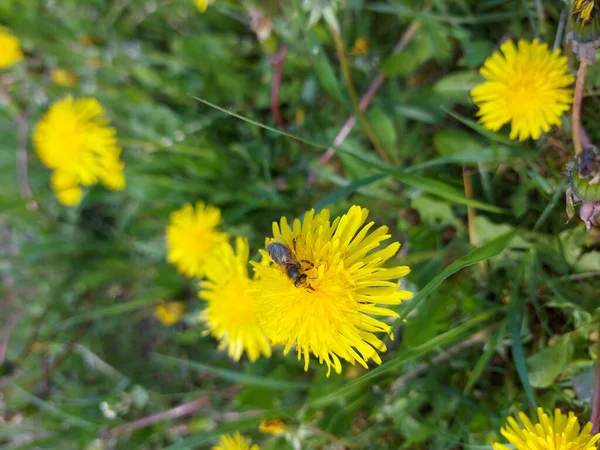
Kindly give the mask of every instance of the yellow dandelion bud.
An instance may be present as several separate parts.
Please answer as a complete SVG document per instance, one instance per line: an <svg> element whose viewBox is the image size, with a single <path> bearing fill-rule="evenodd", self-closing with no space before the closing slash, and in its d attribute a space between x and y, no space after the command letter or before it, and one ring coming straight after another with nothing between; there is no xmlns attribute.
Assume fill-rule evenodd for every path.
<svg viewBox="0 0 600 450"><path fill-rule="evenodd" d="M202 13L204 13L207 9L210 4L214 3L214 0L195 0L195 5L198 10Z"/></svg>
<svg viewBox="0 0 600 450"><path fill-rule="evenodd" d="M502 434L516 450L596 450L596 444L600 439L600 434L591 435L592 424L588 422L582 430L576 417L572 411L565 415L559 409L555 409L554 416L549 416L539 407L537 411L538 423L534 423L522 412L517 413L521 423L520 425L512 416L507 419L507 425L500 430ZM492 444L494 450L509 450L508 446L496 442Z"/></svg>
<svg viewBox="0 0 600 450"><path fill-rule="evenodd" d="M65 69L59 68L54 68L51 73L51 77L54 83L61 86L68 87L73 87L77 85L78 81L78 77L71 72Z"/></svg>
<svg viewBox="0 0 600 450"><path fill-rule="evenodd" d="M355 41L350 53L352 55L367 55L369 51L369 42L366 38L362 37L358 37Z"/></svg>
<svg viewBox="0 0 600 450"><path fill-rule="evenodd" d="M291 228L285 217L273 225L273 239L268 241L268 252L261 251L263 257L268 263L253 263L256 276L254 286L259 316L263 329L274 345L282 344L286 355L295 345L299 359L304 358L306 371L309 364L310 353L328 366L328 376L332 366L338 374L342 369L340 358L353 364L357 362L366 368L368 359L381 364L381 359L377 352L386 350L386 346L374 333L392 333L392 327L372 316L398 317L397 312L377 305L398 305L404 300L412 298L412 293L399 289L400 283L395 280L408 274L411 270L406 266L387 268L382 265L396 254L400 246L397 242L387 245L380 244L390 238L387 226L382 226L369 233L375 222L365 223L369 210L353 205L347 213L331 222L329 210L325 209L316 215L314 209L306 213L303 220L295 219Z"/></svg>
<svg viewBox="0 0 600 450"><path fill-rule="evenodd" d="M510 139L525 140L529 138L538 139L543 131L548 132L553 125L560 125L562 114L569 109L573 98L572 90L567 88L574 82L574 77L568 72L567 58L560 55L559 49L551 52L546 44L534 39L531 43L521 40L516 47L512 41L505 42L501 47L502 54L496 52L484 62L480 72L487 81L472 89L471 94L479 109L478 115L483 126L493 131L497 131L507 123L511 123Z"/></svg>
<svg viewBox="0 0 600 450"><path fill-rule="evenodd" d="M238 431L231 435L224 435L220 436L218 445L212 447L212 450L260 450L260 447L256 444L252 444L250 440L241 435Z"/></svg>
<svg viewBox="0 0 600 450"><path fill-rule="evenodd" d="M575 0L573 7L573 15L578 21L583 22L589 22L592 18L592 13L596 5L596 0Z"/></svg>
<svg viewBox="0 0 600 450"><path fill-rule="evenodd" d="M280 419L276 418L274 419L270 419L262 420L259 426L259 431L263 433L277 435L282 434L285 430L285 423Z"/></svg>
<svg viewBox="0 0 600 450"><path fill-rule="evenodd" d="M6 28L0 26L0 69L7 68L23 60L25 55L21 52L20 41Z"/></svg>
<svg viewBox="0 0 600 450"><path fill-rule="evenodd" d="M176 301L172 301L170 302L162 302L156 305L154 309L154 314L161 323L167 326L169 326L179 322L185 311L185 303Z"/></svg>
<svg viewBox="0 0 600 450"><path fill-rule="evenodd" d="M188 204L170 214L169 223L166 228L167 259L170 263L174 264L179 272L189 277L201 276L206 262L216 248L228 241L229 235L217 229L221 221L221 213L218 208L199 202L195 206Z"/></svg>
<svg viewBox="0 0 600 450"><path fill-rule="evenodd" d="M84 98L75 100L70 95L66 98L54 103L35 127L33 139L37 155L46 166L55 171L51 184L60 202L68 206L75 205L81 200L82 192L78 186L87 186L101 182L111 190L121 190L125 188L124 165L120 158L121 149L116 138L116 131L111 127L102 107L95 98Z"/></svg>
<svg viewBox="0 0 600 450"><path fill-rule="evenodd" d="M248 275L249 246L247 240L240 238L236 238L236 251L227 243L223 244L214 251L205 268L206 281L202 283L203 289L198 295L208 303L200 319L207 324L212 336L219 340L219 350L227 349L228 355L237 362L245 351L251 361L255 361L262 355L271 357L271 349L270 342L261 330L256 312L256 303L251 291L252 281Z"/></svg>

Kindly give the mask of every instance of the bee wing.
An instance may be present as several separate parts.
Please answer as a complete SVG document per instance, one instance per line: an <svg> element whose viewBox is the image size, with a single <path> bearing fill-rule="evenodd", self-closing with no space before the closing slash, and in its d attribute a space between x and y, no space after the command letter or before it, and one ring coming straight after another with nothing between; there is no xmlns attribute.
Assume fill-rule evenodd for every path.
<svg viewBox="0 0 600 450"><path fill-rule="evenodd" d="M281 243L277 242L273 242L267 245L267 251L273 261L280 265L298 264L297 260L294 256L289 248L285 245Z"/></svg>

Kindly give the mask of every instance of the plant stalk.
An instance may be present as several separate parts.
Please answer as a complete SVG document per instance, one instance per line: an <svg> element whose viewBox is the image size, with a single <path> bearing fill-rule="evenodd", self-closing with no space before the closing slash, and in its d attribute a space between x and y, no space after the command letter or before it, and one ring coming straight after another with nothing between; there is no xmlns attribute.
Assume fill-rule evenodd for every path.
<svg viewBox="0 0 600 450"><path fill-rule="evenodd" d="M595 382L593 395L592 402L592 411L591 415L592 421L592 427L591 434L593 435L597 434L600 430L600 335L599 333L597 344L596 365L595 378Z"/></svg>
<svg viewBox="0 0 600 450"><path fill-rule="evenodd" d="M578 69L574 94L574 100L572 110L572 124L571 122L574 150L576 155L582 152L581 135L581 110L583 90L587 65L587 59L582 58Z"/></svg>
<svg viewBox="0 0 600 450"><path fill-rule="evenodd" d="M354 111L369 140L382 159L387 162L390 162L389 157L376 134L373 130L365 114L360 106L358 96L355 90L347 57L340 34L332 27L331 28L337 55L341 68L344 81L349 94L351 103Z"/></svg>

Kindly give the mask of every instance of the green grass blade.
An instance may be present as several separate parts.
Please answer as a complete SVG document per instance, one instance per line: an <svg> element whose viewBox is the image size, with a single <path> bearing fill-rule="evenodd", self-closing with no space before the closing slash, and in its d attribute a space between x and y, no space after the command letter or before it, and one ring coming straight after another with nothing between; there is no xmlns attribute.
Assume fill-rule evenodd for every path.
<svg viewBox="0 0 600 450"><path fill-rule="evenodd" d="M467 396L471 391L481 376L484 370L497 348L497 346L500 340L504 335L506 331L506 323L504 322L499 330L492 338L487 349L483 353L472 370L463 393Z"/></svg>
<svg viewBox="0 0 600 450"><path fill-rule="evenodd" d="M497 255L505 249L515 235L517 231L511 231L500 236L453 262L445 268L422 289L421 289L413 300L409 301L408 305L394 324L394 329L399 326L414 309L426 298L446 279L455 273L462 269Z"/></svg>
<svg viewBox="0 0 600 450"><path fill-rule="evenodd" d="M348 154L388 174L403 183L422 190L454 203L473 207L482 210L498 213L506 212L505 210L474 199L467 198L461 191L443 182L421 176L410 174L407 170L394 168L385 163L370 156L362 155L346 149L338 151Z"/></svg>
<svg viewBox="0 0 600 450"><path fill-rule="evenodd" d="M351 194L360 188L381 180L389 176L386 174L378 174L360 179L349 184L333 192L318 202L314 207L317 213L318 212L328 205L334 203Z"/></svg>
<svg viewBox="0 0 600 450"><path fill-rule="evenodd" d="M24 397L29 401L50 414L62 419L67 423L77 427L88 429L99 429L100 425L97 425L65 412L53 405L35 396L12 381L11 385Z"/></svg>
<svg viewBox="0 0 600 450"><path fill-rule="evenodd" d="M531 384L530 385L525 359L524 350L521 341L520 330L521 332L521 322L519 312L522 306L522 302L517 299L514 294L509 312L509 320L511 335L511 345L514 364L526 394L533 409L537 409L537 404Z"/></svg>
<svg viewBox="0 0 600 450"><path fill-rule="evenodd" d="M445 112L457 120L478 133L483 136L493 141L513 147L518 147L524 150L526 150L519 146L513 141L507 137L495 132L489 130L478 123L459 114L449 110L444 109Z"/></svg>
<svg viewBox="0 0 600 450"><path fill-rule="evenodd" d="M353 390L358 386L366 382L374 379L396 368L433 350L442 346L447 345L462 337L464 333L477 326L480 327L482 323L487 321L500 311L503 308L499 307L487 311L460 325L446 332L439 335L425 343L412 349L403 351L397 358L384 363L380 366L349 382L329 396L329 400L341 398Z"/></svg>
<svg viewBox="0 0 600 450"><path fill-rule="evenodd" d="M303 138L269 126L256 121L236 113L228 110L198 97L193 96L191 97L202 103L220 111L226 114L234 117L244 121L248 123L259 127L278 134L288 137L309 145L319 148L325 149L331 147L325 144L319 143L309 140Z"/></svg>
<svg viewBox="0 0 600 450"><path fill-rule="evenodd" d="M287 381L236 372L225 369L217 368L195 361L191 361L159 354L153 353L152 358L160 362L173 365L181 365L204 373L208 373L219 377L225 380L233 382L242 385L250 385L282 390L291 389L306 389L310 387L312 383L306 382Z"/></svg>
<svg viewBox="0 0 600 450"><path fill-rule="evenodd" d="M165 448L165 450L188 450L198 448L198 446L212 442L216 443L218 440L220 435L227 434L237 431L243 431L257 429L261 420L260 418L249 418L235 421L223 424L213 430L202 433L198 436L190 436L176 443Z"/></svg>
<svg viewBox="0 0 600 450"><path fill-rule="evenodd" d="M62 326L66 328L80 323L105 317L117 316L131 311L140 308L155 304L157 303L157 299L162 297L164 292L158 294L155 296L151 296L140 299L96 309L87 313L77 315L70 318L63 322Z"/></svg>
<svg viewBox="0 0 600 450"><path fill-rule="evenodd" d="M551 199L540 216L536 222L533 227L533 231L537 231L546 221L550 215L552 211L557 204L559 200L564 194L568 183L567 179L564 179L555 189L553 195Z"/></svg>

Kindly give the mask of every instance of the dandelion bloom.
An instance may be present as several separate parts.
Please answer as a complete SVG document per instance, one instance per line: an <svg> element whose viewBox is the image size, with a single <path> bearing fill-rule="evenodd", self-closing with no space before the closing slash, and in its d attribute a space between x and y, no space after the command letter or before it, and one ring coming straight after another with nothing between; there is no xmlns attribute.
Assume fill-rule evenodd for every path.
<svg viewBox="0 0 600 450"><path fill-rule="evenodd" d="M251 291L252 282L248 275L249 246L247 240L237 237L236 244L236 252L227 242L216 249L206 265L205 272L206 281L202 283L203 289L200 293L200 297L208 302L201 318L207 325L212 336L220 341L219 350L226 348L231 359L238 361L245 350L251 362L257 360L261 354L271 357L271 347L269 341L261 329L257 318L255 301Z"/></svg>
<svg viewBox="0 0 600 450"><path fill-rule="evenodd" d="M600 434L591 435L592 424L588 422L582 430L573 412L569 412L568 416L561 413L560 409L555 409L554 417L548 415L539 407L537 411L539 422L534 424L524 413L519 412L518 416L523 425L521 425L512 417L507 418L508 424L500 430L503 435L516 450L596 450L596 444L600 438ZM509 450L508 446L498 443L493 443L493 450Z"/></svg>
<svg viewBox="0 0 600 450"><path fill-rule="evenodd" d="M212 450L260 450L260 447L256 444L251 444L251 441L243 436L238 432L233 433L235 434L229 435L224 435L220 436L218 445L212 447Z"/></svg>
<svg viewBox="0 0 600 450"><path fill-rule="evenodd" d="M383 264L397 253L400 246L397 242L387 245L380 244L390 237L386 225L369 232L375 223L365 224L369 210L353 205L346 214L330 223L330 212L326 208L316 215L314 209L306 213L302 222L296 218L291 228L284 217L279 223L273 223L273 239L268 241L285 245L297 261L297 267L273 264L270 255L262 250L263 262L254 266L256 276L255 289L259 315L263 329L274 345L282 344L286 355L294 345L300 359L304 357L306 371L311 353L328 366L328 376L332 367L341 374L341 358L353 364L357 362L366 368L369 358L380 365L381 359L377 351L386 351L386 346L374 333L381 332L391 334L391 326L371 316L398 317L397 313L388 308L376 305L398 305L404 300L412 298L412 293L400 289L397 279L408 274L410 270L407 266L384 268Z"/></svg>
<svg viewBox="0 0 600 450"><path fill-rule="evenodd" d="M207 9L209 4L211 4L215 1L213 0L195 0L195 5L198 10L202 13L204 13Z"/></svg>
<svg viewBox="0 0 600 450"><path fill-rule="evenodd" d="M161 323L167 326L173 325L179 321L183 315L185 311L185 306L183 302L172 301L170 302L162 302L155 306L154 314Z"/></svg>
<svg viewBox="0 0 600 450"><path fill-rule="evenodd" d="M277 435L282 434L285 430L285 423L280 419L277 418L273 419L262 420L259 426L259 431L263 433Z"/></svg>
<svg viewBox="0 0 600 450"><path fill-rule="evenodd" d="M21 50L19 40L7 29L1 26L0 27L0 69L7 68L23 60L24 56Z"/></svg>
<svg viewBox="0 0 600 450"><path fill-rule="evenodd" d="M228 234L219 230L218 227L221 221L221 214L218 208L199 202L194 206L187 204L178 210L171 213L169 223L166 229L166 238L168 249L167 258L169 262L174 264L178 271L189 277L202 275L205 263L213 251L221 244L228 241Z"/></svg>
<svg viewBox="0 0 600 450"><path fill-rule="evenodd" d="M66 69L60 68L54 68L51 73L51 77L54 83L61 86L68 87L73 87L77 85L78 81L78 77L74 74Z"/></svg>
<svg viewBox="0 0 600 450"><path fill-rule="evenodd" d="M471 94L479 109L478 115L483 126L493 131L498 131L501 127L510 122L511 128L510 138L523 141L529 138L538 139L543 131L548 132L552 126L560 124L562 113L568 110L573 98L572 90L568 89L575 77L568 72L567 58L560 55L559 49L551 52L546 44L535 39L530 43L521 39L518 43L518 48L511 40L501 45L502 54L497 51L483 63L480 73L488 80L472 89Z"/></svg>
<svg viewBox="0 0 600 450"><path fill-rule="evenodd" d="M111 127L102 107L95 98L74 99L69 96L64 99L54 103L36 126L33 137L37 154L43 163L54 171L51 181L51 185L61 203L68 206L77 205L80 201L83 193L81 186L87 186L101 182L111 190L121 190L125 188L124 165L120 158L121 149L116 139L116 131Z"/></svg>

